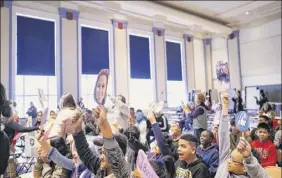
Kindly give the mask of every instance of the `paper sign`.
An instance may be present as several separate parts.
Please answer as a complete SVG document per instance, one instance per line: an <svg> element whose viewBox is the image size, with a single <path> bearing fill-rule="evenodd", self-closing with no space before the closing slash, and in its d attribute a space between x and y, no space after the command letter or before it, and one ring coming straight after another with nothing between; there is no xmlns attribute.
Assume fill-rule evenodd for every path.
<svg viewBox="0 0 282 178"><path fill-rule="evenodd" d="M36 143L35 143L36 141L35 134L31 132L31 133L26 134L24 137L25 139L24 138L25 147L24 152L26 157L35 157L36 155Z"/></svg>
<svg viewBox="0 0 282 178"><path fill-rule="evenodd" d="M47 100L44 94L43 89L38 89L39 97L39 99L43 101L47 101Z"/></svg>
<svg viewBox="0 0 282 178"><path fill-rule="evenodd" d="M136 165L139 170L144 178L159 178L156 174L154 170L151 166L151 163L150 165L148 158L147 160L147 156L144 151L140 149L138 153L138 155Z"/></svg>
<svg viewBox="0 0 282 178"><path fill-rule="evenodd" d="M237 127L240 132L244 132L248 130L249 128L250 123L249 119L250 120L246 112L245 111L242 111L238 112L235 116L235 122Z"/></svg>
<svg viewBox="0 0 282 178"><path fill-rule="evenodd" d="M109 74L109 70L107 69L103 69L99 72L94 89L94 98L95 102L99 105L104 105L106 100L107 94L107 90Z"/></svg>
<svg viewBox="0 0 282 178"><path fill-rule="evenodd" d="M151 112L156 113L160 113L163 108L164 104L164 102L162 101L158 101L160 102L152 102L149 106Z"/></svg>

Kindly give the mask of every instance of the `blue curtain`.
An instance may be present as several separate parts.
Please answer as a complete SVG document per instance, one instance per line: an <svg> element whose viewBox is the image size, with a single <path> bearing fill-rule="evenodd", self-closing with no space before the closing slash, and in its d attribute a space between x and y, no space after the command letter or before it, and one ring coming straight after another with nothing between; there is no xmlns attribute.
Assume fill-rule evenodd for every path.
<svg viewBox="0 0 282 178"><path fill-rule="evenodd" d="M82 74L98 74L101 69L109 69L109 44L108 31L83 27L81 28L82 44Z"/></svg>
<svg viewBox="0 0 282 178"><path fill-rule="evenodd" d="M130 64L131 78L138 79L151 79L150 70L150 55L149 42L149 38L131 35L129 36L130 48Z"/></svg>
<svg viewBox="0 0 282 178"><path fill-rule="evenodd" d="M30 75L51 76L55 76L55 22L25 17L21 16L17 16L17 75Z"/></svg>
<svg viewBox="0 0 282 178"><path fill-rule="evenodd" d="M167 65L167 80L174 81L182 81L182 75L181 58L181 46L179 43L175 43L166 41L166 47Z"/></svg>

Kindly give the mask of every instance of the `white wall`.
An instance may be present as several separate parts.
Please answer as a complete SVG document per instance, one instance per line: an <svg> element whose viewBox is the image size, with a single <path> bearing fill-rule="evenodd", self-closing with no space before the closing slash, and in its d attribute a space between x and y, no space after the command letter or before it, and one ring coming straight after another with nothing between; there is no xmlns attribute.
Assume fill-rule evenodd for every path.
<svg viewBox="0 0 282 178"><path fill-rule="evenodd" d="M194 40L194 58L195 76L195 87L198 91L199 90L205 91L206 89L206 80L205 69L204 52L203 40L195 39Z"/></svg>
<svg viewBox="0 0 282 178"><path fill-rule="evenodd" d="M9 9L7 8L1 8L1 83L6 87L10 86L9 85ZM6 93L8 97L9 95L9 89L6 89Z"/></svg>
<svg viewBox="0 0 282 178"><path fill-rule="evenodd" d="M216 65L218 61L228 62L228 58L227 43L227 39L223 38L216 38L212 39L212 71L213 83L214 89L217 89L218 91L222 91L229 88L229 84L219 82L217 79L216 70Z"/></svg>
<svg viewBox="0 0 282 178"><path fill-rule="evenodd" d="M258 27L246 29L240 31L240 45L241 61L242 79L243 87L247 86L262 85L281 84L281 19L279 19L268 23Z"/></svg>
<svg viewBox="0 0 282 178"><path fill-rule="evenodd" d="M113 12L98 10L88 7L74 7L57 5L60 3L45 2L44 5L37 2L22 2L18 1L13 3L13 10L12 17L13 21L12 31L8 29L9 21L9 9L1 7L1 80L4 84L8 92L14 92L15 88L16 62L16 25L16 13L32 16L45 19L54 19L56 23L56 69L58 84L62 86L56 86L63 92L71 92L77 99L80 91L77 86L82 83L77 79L81 71L81 54L80 37L77 38L76 33L80 34L80 30L77 31L81 24L81 20L88 24L83 25L90 25L94 23L102 24L113 28L111 19L118 19ZM173 27L166 25L160 26L154 25L153 21L147 21L128 16L125 20L121 16L120 20L128 21L128 27L132 30L140 30L153 35L152 28L154 27L165 28L165 37L161 37L155 36L155 42L157 49L153 56L156 57L157 71L157 85L155 94L157 94L160 100L166 100L167 96L166 86L165 49L164 40L166 37L179 39L183 42L184 29ZM111 71L116 74L116 94L122 94L129 98L128 85L128 71L127 56L128 50L126 38L128 34L127 30L122 31L118 29L112 29L109 33L115 33L111 43L110 51L114 51L114 55L110 55L111 60L116 60L116 71ZM194 71L195 79L194 85L194 77L188 77L188 82L191 80L191 87L202 90L206 90L206 78L204 70L205 63L204 58L203 43L202 39L193 39L193 46L184 50L185 55L193 56L188 53L194 52L194 60L193 66L189 65L187 70ZM78 21L69 21L63 18L61 25L59 22L60 17L57 11L59 7L67 8L81 12ZM9 77L10 70L9 65L9 34L13 36L12 45L12 75ZM60 68L60 55L62 52L62 72L58 71ZM59 29L62 29L62 45L60 48L60 36ZM9 80L12 80L11 87L9 85ZM18 13L18 9L22 10ZM194 69L190 70L192 66ZM153 44L151 47L154 48Z"/></svg>

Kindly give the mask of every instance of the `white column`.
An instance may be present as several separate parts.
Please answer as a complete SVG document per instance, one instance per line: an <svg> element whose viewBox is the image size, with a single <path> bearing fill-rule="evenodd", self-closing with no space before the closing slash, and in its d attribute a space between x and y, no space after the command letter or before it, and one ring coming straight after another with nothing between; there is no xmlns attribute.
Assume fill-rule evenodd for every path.
<svg viewBox="0 0 282 178"><path fill-rule="evenodd" d="M114 41L113 39L114 49L114 72L114 95L123 95L126 99L127 101L131 100L129 98L129 76L128 78L129 71L129 67L127 45L127 37L128 39L127 30L127 22L125 21L113 19L112 21L113 25Z"/></svg>
<svg viewBox="0 0 282 178"><path fill-rule="evenodd" d="M15 79L12 74L11 66L12 62L12 1L4 1L3 3L3 7L1 7L1 82L4 86L6 90L6 94L10 99L14 99L15 97L14 91L10 91L14 88L11 86L13 86Z"/></svg>
<svg viewBox="0 0 282 178"><path fill-rule="evenodd" d="M191 93L194 88L195 90L195 76L194 59L194 51L193 40L193 36L185 34L184 36L184 40L185 60L184 64L185 66L185 78L184 76L185 82L185 86L187 95L187 102L188 100L188 93Z"/></svg>
<svg viewBox="0 0 282 178"><path fill-rule="evenodd" d="M63 93L70 92L74 98L78 100L80 96L79 95L79 69L78 46L78 21L79 13L78 11L64 8L59 8L60 22L60 50L61 50L60 57L60 73L58 79L59 93L58 97L60 98Z"/></svg>
<svg viewBox="0 0 282 178"><path fill-rule="evenodd" d="M231 88L242 89L242 84L241 65L240 58L239 35L239 31L234 31L229 37L227 41L228 55L229 62L230 78L230 86Z"/></svg>
<svg viewBox="0 0 282 178"><path fill-rule="evenodd" d="M166 48L164 34L165 30L160 28L155 27L153 28L154 38L154 49L155 55L154 59L155 59L154 63L155 69L155 81L156 99L158 101L164 101L167 105L167 76L166 50L165 51Z"/></svg>
<svg viewBox="0 0 282 178"><path fill-rule="evenodd" d="M205 66L206 82L206 91L210 90L208 89L213 89L213 85L212 68L212 56L211 52L212 50L211 39L205 39L203 40L204 48L204 52Z"/></svg>

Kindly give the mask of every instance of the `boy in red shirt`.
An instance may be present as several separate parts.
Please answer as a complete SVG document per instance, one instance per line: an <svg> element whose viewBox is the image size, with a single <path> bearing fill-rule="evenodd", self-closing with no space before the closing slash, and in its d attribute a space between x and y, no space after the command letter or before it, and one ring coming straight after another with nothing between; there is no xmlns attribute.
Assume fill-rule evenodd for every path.
<svg viewBox="0 0 282 178"><path fill-rule="evenodd" d="M261 155L262 161L261 163L262 167L273 166L275 166L277 161L277 153L275 145L269 140L270 130L271 130L269 125L265 123L260 123L257 128L258 130L258 135L259 139L258 140L254 140L251 145L252 145L252 148L256 149Z"/></svg>

